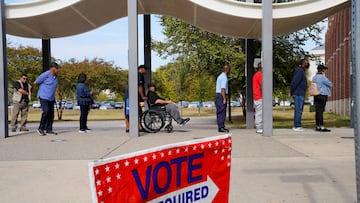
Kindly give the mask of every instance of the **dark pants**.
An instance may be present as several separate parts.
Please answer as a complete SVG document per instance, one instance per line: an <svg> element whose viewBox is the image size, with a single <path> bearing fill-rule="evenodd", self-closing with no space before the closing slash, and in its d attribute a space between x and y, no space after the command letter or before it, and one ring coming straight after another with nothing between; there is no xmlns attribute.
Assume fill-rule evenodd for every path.
<svg viewBox="0 0 360 203"><path fill-rule="evenodd" d="M325 108L327 100L328 95L316 95L318 96L314 96L314 102L316 111L315 115L316 123L317 126L323 126L324 124L323 117L323 113L325 110Z"/></svg>
<svg viewBox="0 0 360 203"><path fill-rule="evenodd" d="M84 130L88 129L87 123L87 119L90 107L89 105L80 105L80 130Z"/></svg>
<svg viewBox="0 0 360 203"><path fill-rule="evenodd" d="M216 108L217 122L218 128L223 128L225 127L226 111L226 104L223 103L223 98L221 94L217 93L216 96L216 103L215 101Z"/></svg>
<svg viewBox="0 0 360 203"><path fill-rule="evenodd" d="M41 99L40 100L42 111L42 113L39 128L37 129L41 130L52 131L52 129L54 118L54 105L55 101L52 101Z"/></svg>

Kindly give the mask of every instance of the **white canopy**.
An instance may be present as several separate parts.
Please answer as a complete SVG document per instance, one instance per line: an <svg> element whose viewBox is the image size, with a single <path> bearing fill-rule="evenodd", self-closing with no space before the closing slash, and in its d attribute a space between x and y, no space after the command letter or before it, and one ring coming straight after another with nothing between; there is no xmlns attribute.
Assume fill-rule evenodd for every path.
<svg viewBox="0 0 360 203"><path fill-rule="evenodd" d="M127 0L38 0L33 2L10 4L6 5L6 30L7 34L31 38L43 38L43 39L64 37L83 33L97 28L117 19L127 16ZM248 3L231 0L138 0L138 14L158 14L172 16L183 20L198 27L214 33L242 38L261 38L261 25L262 9L261 4ZM351 0L304 0L287 3L274 4L273 9L273 29L274 35L279 35L293 32L313 24L351 5Z"/></svg>

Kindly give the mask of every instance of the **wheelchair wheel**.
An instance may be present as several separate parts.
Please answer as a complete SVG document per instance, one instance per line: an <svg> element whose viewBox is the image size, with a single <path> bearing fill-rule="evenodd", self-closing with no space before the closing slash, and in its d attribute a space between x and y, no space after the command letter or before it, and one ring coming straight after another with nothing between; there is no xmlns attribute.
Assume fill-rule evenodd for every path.
<svg viewBox="0 0 360 203"><path fill-rule="evenodd" d="M170 123L169 125L165 126L165 130L167 133L171 133L173 129L173 127Z"/></svg>
<svg viewBox="0 0 360 203"><path fill-rule="evenodd" d="M160 131L160 129L164 126L164 122L162 116L157 112L149 110L150 111L145 111L142 117L142 122L144 129L149 131L150 132L156 132Z"/></svg>

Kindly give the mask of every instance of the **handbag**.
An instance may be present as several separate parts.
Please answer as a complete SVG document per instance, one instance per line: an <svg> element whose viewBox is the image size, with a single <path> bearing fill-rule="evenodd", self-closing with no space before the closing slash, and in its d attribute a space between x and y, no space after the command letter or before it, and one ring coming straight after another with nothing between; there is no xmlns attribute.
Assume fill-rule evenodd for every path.
<svg viewBox="0 0 360 203"><path fill-rule="evenodd" d="M320 92L318 88L317 83L313 82L312 82L309 88L309 95L311 96L315 96L320 95Z"/></svg>

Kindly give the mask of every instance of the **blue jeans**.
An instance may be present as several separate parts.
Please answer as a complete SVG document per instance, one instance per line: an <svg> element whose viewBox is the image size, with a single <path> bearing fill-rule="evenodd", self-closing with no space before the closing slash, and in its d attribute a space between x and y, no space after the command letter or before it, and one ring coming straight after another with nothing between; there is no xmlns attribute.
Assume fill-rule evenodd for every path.
<svg viewBox="0 0 360 203"><path fill-rule="evenodd" d="M302 114L304 105L304 96L298 96L294 95L293 98L294 96L294 102L295 106L294 113L294 127L300 127L302 126L301 122L302 118Z"/></svg>
<svg viewBox="0 0 360 203"><path fill-rule="evenodd" d="M37 129L41 130L52 131L52 129L54 118L54 105L55 101L51 101L45 100L40 98L41 107L42 109L42 113L39 128Z"/></svg>

